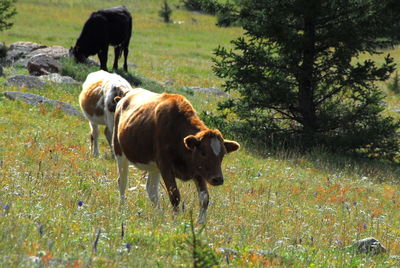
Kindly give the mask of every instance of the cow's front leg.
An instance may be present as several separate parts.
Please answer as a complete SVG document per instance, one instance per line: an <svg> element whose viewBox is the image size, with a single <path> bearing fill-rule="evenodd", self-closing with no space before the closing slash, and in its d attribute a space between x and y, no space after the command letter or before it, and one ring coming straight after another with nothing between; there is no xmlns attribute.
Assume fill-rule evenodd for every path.
<svg viewBox="0 0 400 268"><path fill-rule="evenodd" d="M125 155L116 155L118 170L119 175L118 182L120 194L120 205L124 205L125 199L125 191L127 186L128 174L128 166L129 164L127 158L126 159Z"/></svg>
<svg viewBox="0 0 400 268"><path fill-rule="evenodd" d="M98 56L100 61L100 68L105 71L108 71L107 68L108 49L108 47L102 49L98 52Z"/></svg>
<svg viewBox="0 0 400 268"><path fill-rule="evenodd" d="M207 210L209 203L209 195L206 183L204 180L195 180L198 193L200 209L200 211L197 223L200 224L204 224L206 221L206 216Z"/></svg>
<svg viewBox="0 0 400 268"><path fill-rule="evenodd" d="M174 212L177 213L180 201L180 193L177 187L175 177L166 175L162 174L163 179L167 189L170 201L173 207Z"/></svg>

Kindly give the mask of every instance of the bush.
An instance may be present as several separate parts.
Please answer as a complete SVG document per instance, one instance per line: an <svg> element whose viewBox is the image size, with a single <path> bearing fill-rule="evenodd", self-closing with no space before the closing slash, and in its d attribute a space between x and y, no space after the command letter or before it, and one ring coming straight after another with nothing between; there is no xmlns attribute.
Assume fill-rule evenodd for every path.
<svg viewBox="0 0 400 268"><path fill-rule="evenodd" d="M217 19L217 26L222 27L240 26L240 24L238 16L238 12L235 7L235 5L229 2L227 2L219 7L217 14L216 13Z"/></svg>
<svg viewBox="0 0 400 268"><path fill-rule="evenodd" d="M69 76L78 81L79 81L83 82L86 78L89 73L97 71L100 68L97 66L92 66L84 64L79 64L74 61L74 59L70 58L62 58L61 61L62 67L61 74L65 76Z"/></svg>
<svg viewBox="0 0 400 268"><path fill-rule="evenodd" d="M207 245L207 243L201 238L205 225L196 232L193 220L192 211L190 214L190 222L184 228L189 227L190 229L189 237L186 240L184 245L177 245L183 257L189 259L192 264L194 268L200 267L204 268L219 267L219 259L215 251Z"/></svg>
<svg viewBox="0 0 400 268"><path fill-rule="evenodd" d="M207 14L215 15L221 7L222 5L215 0L181 0L181 1L183 5L187 10L194 11L203 12Z"/></svg>
<svg viewBox="0 0 400 268"><path fill-rule="evenodd" d="M398 73L396 70L395 75L392 80L392 82L389 82L388 86L389 90L390 90L395 93L398 94L400 93L400 80L399 78Z"/></svg>
<svg viewBox="0 0 400 268"><path fill-rule="evenodd" d="M160 12L159 10L159 15L163 20L165 23L169 23L171 22L171 18L172 10L169 6L167 0L164 0L163 7L162 5Z"/></svg>
<svg viewBox="0 0 400 268"><path fill-rule="evenodd" d="M13 23L9 21L11 20L11 18L15 16L17 12L15 6L16 0L4 0L0 1L0 31L3 31L8 29L12 27Z"/></svg>
<svg viewBox="0 0 400 268"><path fill-rule="evenodd" d="M2 58L6 57L7 53L7 47L4 43L0 43L0 58Z"/></svg>

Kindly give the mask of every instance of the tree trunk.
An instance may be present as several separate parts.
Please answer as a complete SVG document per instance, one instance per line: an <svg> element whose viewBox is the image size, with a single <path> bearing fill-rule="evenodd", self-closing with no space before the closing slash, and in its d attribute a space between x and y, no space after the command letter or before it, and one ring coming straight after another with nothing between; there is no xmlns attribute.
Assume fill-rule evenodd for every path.
<svg viewBox="0 0 400 268"><path fill-rule="evenodd" d="M318 125L315 108L314 97L314 89L315 85L313 79L314 72L315 50L315 22L313 17L308 14L304 18L304 31L303 56L303 61L300 67L300 73L298 77L299 89L298 100L299 104L299 108L301 115L303 127L304 131L308 133L313 133L318 129Z"/></svg>

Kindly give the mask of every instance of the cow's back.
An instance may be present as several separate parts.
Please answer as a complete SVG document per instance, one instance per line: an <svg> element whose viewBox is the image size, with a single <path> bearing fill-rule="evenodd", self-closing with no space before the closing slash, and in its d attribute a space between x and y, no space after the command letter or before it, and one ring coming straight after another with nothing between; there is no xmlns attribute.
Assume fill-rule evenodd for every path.
<svg viewBox="0 0 400 268"><path fill-rule="evenodd" d="M76 45L80 47L85 53L86 56L95 54L105 46L110 44L114 46L122 44L129 44L132 30L132 19L128 10L123 6L113 8L105 9L93 12L85 23Z"/></svg>
<svg viewBox="0 0 400 268"><path fill-rule="evenodd" d="M125 6L113 7L115 8L103 9L95 12L96 16L100 16L104 18L107 22L105 30L108 32L108 36L110 44L114 46L125 42L129 42L131 36L132 28L132 19L131 15Z"/></svg>
<svg viewBox="0 0 400 268"><path fill-rule="evenodd" d="M141 163L146 164L154 160L154 140L155 120L154 115L155 101L160 95L143 89L137 88L127 94L118 104L116 109L114 133L114 148L116 155L121 155L123 152L131 163Z"/></svg>
<svg viewBox="0 0 400 268"><path fill-rule="evenodd" d="M197 118L191 105L181 96L173 94L158 94L142 89L135 89L127 94L117 105L115 127L117 132L117 146L114 148L117 155L123 152L130 162L146 164L158 161L164 154L170 155L183 149L183 139L187 134L194 133L200 128L204 126L200 119L192 119L193 116ZM193 123L198 125L193 126ZM190 121L195 120L195 122Z"/></svg>
<svg viewBox="0 0 400 268"><path fill-rule="evenodd" d="M98 104L103 101L102 98L104 97L103 86L104 81L107 80L110 75L109 73L101 70L89 74L86 79L82 86L82 90L79 97L79 103L82 110L86 118L98 124L105 124L104 117L104 107Z"/></svg>

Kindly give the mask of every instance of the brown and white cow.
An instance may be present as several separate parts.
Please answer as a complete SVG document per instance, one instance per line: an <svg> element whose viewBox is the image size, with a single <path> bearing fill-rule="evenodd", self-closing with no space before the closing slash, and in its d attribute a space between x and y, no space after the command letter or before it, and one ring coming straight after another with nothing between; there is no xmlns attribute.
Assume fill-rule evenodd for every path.
<svg viewBox="0 0 400 268"><path fill-rule="evenodd" d="M224 180L221 168L221 163L225 154L238 150L240 145L236 142L223 139L221 132L207 128L203 122L199 119L189 101L179 94L158 94L139 88L129 92L118 102L115 114L115 121L113 139L114 152L117 160L119 176L118 180L121 200L121 204L124 203L128 172L128 166L130 162L141 170L149 171L146 187L148 195L154 206L158 207L158 190L161 176L164 180L174 211L177 211L180 200L180 195L176 182L176 178L186 181L192 180L196 183L200 204L199 223L204 223L206 219L206 212L209 201L209 194L207 188L207 183L215 186L223 184Z"/></svg>
<svg viewBox="0 0 400 268"><path fill-rule="evenodd" d="M111 148L112 131L114 123L114 115L116 103L113 99L117 96L121 96L131 89L132 89L129 83L119 75L100 70L89 74L83 84L81 93L79 97L79 103L85 117L89 120L89 124L91 129L90 134L90 140L91 144L90 148L93 155L97 156L99 153L98 147L99 125L106 125L104 133Z"/></svg>

